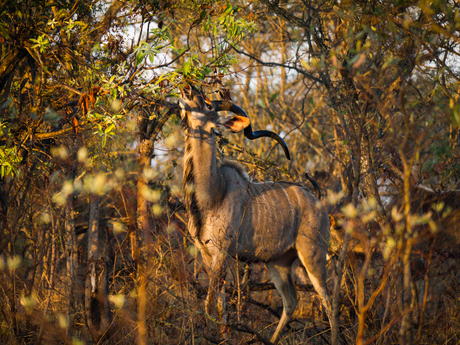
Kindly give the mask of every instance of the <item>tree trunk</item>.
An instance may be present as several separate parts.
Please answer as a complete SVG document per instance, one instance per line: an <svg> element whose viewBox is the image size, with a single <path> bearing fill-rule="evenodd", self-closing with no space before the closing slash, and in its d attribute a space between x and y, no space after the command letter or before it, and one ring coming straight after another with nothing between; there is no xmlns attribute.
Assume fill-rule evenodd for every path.
<svg viewBox="0 0 460 345"><path fill-rule="evenodd" d="M392 229L391 223L383 207L378 190L377 181L375 176L374 165L372 158L371 146L372 144L370 130L366 128L367 110L367 105L361 110L359 106L359 97L354 82L347 69L346 63L344 63L344 68L340 70L344 86L345 96L344 106L347 109L348 117L356 135L354 149L359 153L355 159L359 159L359 172L363 180L363 189L366 195L367 200L373 199L377 202L377 206L375 210L376 217L374 218L382 229ZM352 192L357 193L357 189Z"/></svg>
<svg viewBox="0 0 460 345"><path fill-rule="evenodd" d="M73 318L75 310L76 295L77 263L77 243L75 231L75 214L73 202L71 194L65 206L65 236L66 258L66 266L67 270L66 283L66 293L67 303L66 318L67 324L66 337L71 333L71 326L73 323Z"/></svg>
<svg viewBox="0 0 460 345"><path fill-rule="evenodd" d="M138 311L139 333L139 344L143 345L147 343L146 314L147 298L146 293L148 277L147 276L149 270L147 266L149 261L148 254L153 243L153 237L151 223L149 218L148 205L148 201L146 198L146 192L148 189L148 172L151 168L151 159L153 152L153 141L148 139L143 139L140 144L139 151L140 152L139 163L138 189L137 194L137 212L138 238L143 239L144 246L138 245L141 254L137 263L138 269Z"/></svg>
<svg viewBox="0 0 460 345"><path fill-rule="evenodd" d="M410 257L411 255L411 245L408 243L404 251L402 265L403 270L402 311L402 318L400 330L400 345L413 345L413 336L412 313L411 309L412 293L410 284L411 282Z"/></svg>
<svg viewBox="0 0 460 345"><path fill-rule="evenodd" d="M145 242L148 246L152 244L153 240L151 224L149 217L148 206L148 202L146 198L146 193L148 189L148 171L151 170L151 162L153 151L153 142L147 139L143 139L140 145L139 152L140 153L139 162L138 188L137 193L137 219L138 229Z"/></svg>
<svg viewBox="0 0 460 345"><path fill-rule="evenodd" d="M137 234L131 237L134 243L133 250L133 257L137 265L138 271L138 316L139 344L143 345L147 343L146 313L147 301L147 285L149 270L149 264L152 260L149 259L149 254L154 243L153 234L153 225L149 217L148 202L146 195L148 189L149 177L151 169L151 162L154 152L154 143L157 136L166 122L173 113L178 113L178 107L172 107L158 121L158 118L151 119L150 116L140 115L139 120L139 169L137 189Z"/></svg>
<svg viewBox="0 0 460 345"><path fill-rule="evenodd" d="M370 149L371 145L367 134L364 132L362 143L361 175L363 178L363 188L366 195L367 200L374 199L377 204L375 211L375 219L377 223L378 223L382 230L387 229L394 229L385 211L378 191L377 180L375 176L374 165L373 161L372 161Z"/></svg>
<svg viewBox="0 0 460 345"><path fill-rule="evenodd" d="M0 254L2 253L4 248L7 245L8 241L5 237L5 231L7 228L7 224L8 202L8 195L7 190L4 179L0 176L0 242Z"/></svg>
<svg viewBox="0 0 460 345"><path fill-rule="evenodd" d="M99 249L100 245L99 238L99 197L96 195L90 195L90 208L88 232L88 262L86 275L85 292L85 308L86 322L91 335L93 339L96 343L108 338L110 334L110 328L113 320L110 308L109 296L108 271L107 264L104 259L100 257Z"/></svg>
<svg viewBox="0 0 460 345"><path fill-rule="evenodd" d="M50 213L51 223L51 248L49 256L50 256L48 263L49 270L48 287L48 291L46 299L45 306L43 312L43 318L41 321L40 330L37 339L37 345L41 343L42 338L45 324L47 316L47 312L51 302L52 292L54 291L54 287L56 263L56 234L57 226L53 212L53 206L48 196L48 201Z"/></svg>

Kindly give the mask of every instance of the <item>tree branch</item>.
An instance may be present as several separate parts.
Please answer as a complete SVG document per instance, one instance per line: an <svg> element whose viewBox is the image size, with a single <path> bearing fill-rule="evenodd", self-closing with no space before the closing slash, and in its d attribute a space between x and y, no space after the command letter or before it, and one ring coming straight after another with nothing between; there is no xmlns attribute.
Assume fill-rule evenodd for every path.
<svg viewBox="0 0 460 345"><path fill-rule="evenodd" d="M258 63L264 66L271 67L280 67L289 69L294 70L298 73L313 81L317 82L324 85L324 81L307 72L306 71L295 66L287 65L274 62L265 62L263 61L251 54L241 51L234 46L230 45L234 51L236 51L238 54L243 55L252 59Z"/></svg>
<svg viewBox="0 0 460 345"><path fill-rule="evenodd" d="M126 3L124 0L114 0L110 6L107 10L103 18L100 22L97 28L93 31L91 35L91 39L86 43L85 50L85 57L90 61L90 55L92 46L97 42L99 42L104 34L106 33L112 23L116 18L117 13L119 12Z"/></svg>

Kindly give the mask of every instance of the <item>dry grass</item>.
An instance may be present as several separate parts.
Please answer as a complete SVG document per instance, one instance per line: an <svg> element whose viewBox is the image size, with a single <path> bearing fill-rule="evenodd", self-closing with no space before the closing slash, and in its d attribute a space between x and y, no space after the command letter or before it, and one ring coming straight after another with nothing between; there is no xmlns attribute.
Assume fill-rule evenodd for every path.
<svg viewBox="0 0 460 345"><path fill-rule="evenodd" d="M170 227L157 227L154 246L142 248L141 263L133 260L129 243L125 234L105 242L111 249L111 260L107 260L109 271L109 291L113 322L99 344L130 344L141 343L139 336L140 309L139 286L141 279L146 278L145 303L145 318L148 344L192 344L215 343L241 344L258 342L266 344L276 326L282 307L281 299L271 284L267 271L262 264L252 264L248 273L246 266L229 258L229 269L225 283L227 295L227 341L219 337L219 321L204 313L204 300L206 295L207 277L199 256L195 254L190 241L185 237L181 223L168 222ZM425 253L414 250L411 257L411 303L409 311L403 308L403 265L402 254L405 242L397 243L389 256L384 256L384 244L389 239L380 233L374 237L369 235L364 241L378 246L361 245L362 253L349 253L345 261L340 293L339 334L341 344L355 344L362 328L362 344L389 344L400 343L401 320L404 313L410 313L413 342L417 344L456 344L460 339L459 297L460 279L458 272L458 259L444 257L438 253ZM67 295L65 257L56 261L53 290L49 290L50 268L45 260L41 277L30 280L37 267L26 259L16 268L11 260L4 260L1 283L2 295L0 302L1 313L0 344L94 344L86 325L84 303L85 253L81 253L73 298L71 312L67 313L69 299ZM300 287L298 308L281 338L281 344L328 344L330 335L327 319L316 296L301 268L295 267L296 282ZM329 265L329 287L332 292L336 276L337 256L332 256ZM358 233L368 227L358 219L354 219L352 232ZM143 265L145 277L140 275L139 265Z"/></svg>

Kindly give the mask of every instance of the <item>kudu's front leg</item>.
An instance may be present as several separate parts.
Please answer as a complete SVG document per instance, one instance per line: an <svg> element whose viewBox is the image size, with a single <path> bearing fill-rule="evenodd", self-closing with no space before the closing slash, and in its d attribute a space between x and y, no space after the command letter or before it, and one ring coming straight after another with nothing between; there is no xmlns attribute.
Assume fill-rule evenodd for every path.
<svg viewBox="0 0 460 345"><path fill-rule="evenodd" d="M221 323L219 328L221 337L223 338L227 338L227 327L224 325L227 323L226 310L225 288L224 281L226 273L226 267L224 258L219 258L219 260L215 260L208 270L209 274L209 284L205 307L206 313L213 318L214 310L215 306L217 310L218 321ZM212 329L210 320L208 318L208 329ZM217 302L216 299L216 294L217 296Z"/></svg>

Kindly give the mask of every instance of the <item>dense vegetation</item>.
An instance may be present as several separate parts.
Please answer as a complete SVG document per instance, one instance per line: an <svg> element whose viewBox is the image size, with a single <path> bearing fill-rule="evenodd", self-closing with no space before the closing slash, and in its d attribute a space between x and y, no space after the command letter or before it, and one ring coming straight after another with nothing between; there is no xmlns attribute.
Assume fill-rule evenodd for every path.
<svg viewBox="0 0 460 345"><path fill-rule="evenodd" d="M247 143L240 134L227 135L219 141L219 154L239 161L254 180L281 179L302 182L306 171L321 184L324 205L333 217L328 286L338 314L340 344L456 344L460 342L459 207L460 152L459 148L460 96L460 6L455 0L330 1L271 0L218 2L205 0L6 1L0 3L0 342L7 344L45 343L176 344L269 342L282 304L262 265L234 263L225 282L228 300L227 341L217 336L217 319L203 312L207 275L186 228L187 215L183 206L182 175L183 138L178 103L179 91L193 82L211 99L230 99L247 111L255 129L267 129L280 133L291 149L292 161L287 161L282 150L268 139ZM300 304L281 340L283 344L329 343L328 325L310 285L300 268L298 274Z"/></svg>

